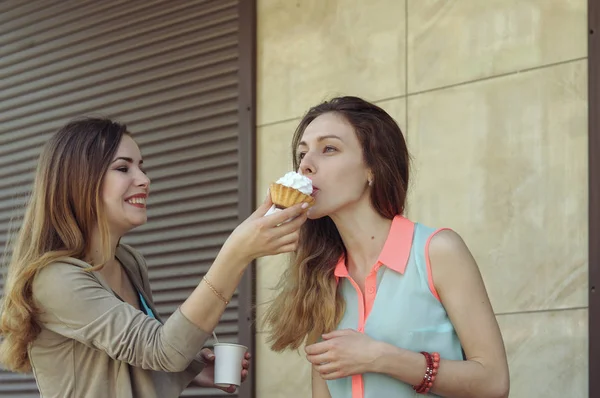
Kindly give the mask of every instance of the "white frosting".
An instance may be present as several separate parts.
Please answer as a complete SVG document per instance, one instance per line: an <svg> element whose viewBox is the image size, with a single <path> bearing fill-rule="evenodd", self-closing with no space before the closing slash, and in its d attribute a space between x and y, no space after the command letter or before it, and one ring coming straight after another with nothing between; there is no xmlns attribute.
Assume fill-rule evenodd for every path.
<svg viewBox="0 0 600 398"><path fill-rule="evenodd" d="M296 172L288 172L282 177L276 181L276 183L293 188L298 190L306 195L311 195L313 191L312 182L309 178L302 175Z"/></svg>

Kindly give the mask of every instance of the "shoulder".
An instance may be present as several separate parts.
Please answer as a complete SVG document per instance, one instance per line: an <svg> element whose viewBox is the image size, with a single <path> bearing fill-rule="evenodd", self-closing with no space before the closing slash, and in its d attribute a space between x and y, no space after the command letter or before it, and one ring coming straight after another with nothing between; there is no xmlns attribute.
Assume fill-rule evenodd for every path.
<svg viewBox="0 0 600 398"><path fill-rule="evenodd" d="M480 278L480 273L476 262L468 247L460 235L455 231L448 229L444 229L434 234L431 238L428 253L435 286L438 288L442 285L451 284L455 284L460 280L470 279L472 277Z"/></svg>
<svg viewBox="0 0 600 398"><path fill-rule="evenodd" d="M462 251L468 251L466 244L460 235L452 229L444 228L436 230L431 234L429 248L430 254L436 253L445 255L455 253Z"/></svg>
<svg viewBox="0 0 600 398"><path fill-rule="evenodd" d="M83 290L89 288L103 288L92 272L86 270L90 265L84 266L82 261L75 260L81 264L67 260L65 261L56 261L49 264L37 271L31 283L31 291L32 295L38 302L47 303L63 296L68 296L67 292L73 291L75 289Z"/></svg>
<svg viewBox="0 0 600 398"><path fill-rule="evenodd" d="M78 260L70 261L70 259L60 259L44 266L36 272L35 277L34 275L32 286L37 286L44 283L59 282L60 285L71 280L92 275L93 274L85 269L92 267L90 265Z"/></svg>
<svg viewBox="0 0 600 398"><path fill-rule="evenodd" d="M423 245L425 245L425 250L428 254L440 252L444 254L448 254L448 252L454 252L466 249L466 244L458 233L447 227L436 228L428 226L418 222L415 222L415 239Z"/></svg>

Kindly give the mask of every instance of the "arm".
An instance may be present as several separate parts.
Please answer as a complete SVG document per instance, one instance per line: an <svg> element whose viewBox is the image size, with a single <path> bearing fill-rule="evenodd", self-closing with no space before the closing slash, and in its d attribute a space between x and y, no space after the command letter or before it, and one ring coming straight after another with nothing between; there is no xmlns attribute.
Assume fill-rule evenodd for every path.
<svg viewBox="0 0 600 398"><path fill-rule="evenodd" d="M170 372L179 372L185 370L202 348L209 334L193 324L177 310L164 325L117 298L102 286L94 274L66 261L50 264L42 269L34 279L32 286L33 299L40 312L36 320L46 328L56 333L107 353L110 357L142 368Z"/></svg>
<svg viewBox="0 0 600 398"><path fill-rule="evenodd" d="M479 397L502 398L508 396L509 386L509 376L506 356L501 334L482 279L475 261L460 236L453 231L443 230L432 238L430 245L430 260L435 287L463 346L467 359L466 361L441 360L438 375L431 392L446 397ZM374 371L387 374L411 385L419 385L426 369L425 359L421 354L405 350L383 343L378 343L380 356L374 363Z"/></svg>
<svg viewBox="0 0 600 398"><path fill-rule="evenodd" d="M272 204L268 196L267 199L259 209L238 227L226 241L212 266L207 273L206 277L218 292L229 300L235 291L248 264L255 259L263 256L290 252L296 249L299 236L298 230L306 220L306 210L307 204L297 205L269 216L263 217ZM206 283L200 283L185 302L180 307L183 315L199 328L209 332L215 328L224 310L226 305L210 288Z"/></svg>
<svg viewBox="0 0 600 398"><path fill-rule="evenodd" d="M313 366L312 371L312 398L331 398L327 385L325 381L321 376L318 371L316 371Z"/></svg>
<svg viewBox="0 0 600 398"><path fill-rule="evenodd" d="M42 269L34 279L32 289L35 301L41 312L37 320L47 328L66 337L103 351L113 358L142 368L168 372L180 372L186 369L201 350L209 334L213 330L222 314L225 304L202 282L181 306L163 325L115 297L112 293L103 288L93 274L77 266L67 263L54 263ZM262 217L269 207L268 201L236 229L225 244L206 277L224 297L231 297L247 264L256 257L295 250L298 237L297 230L306 219L305 210L298 205L267 217ZM287 220L297 216L294 220L278 226Z"/></svg>

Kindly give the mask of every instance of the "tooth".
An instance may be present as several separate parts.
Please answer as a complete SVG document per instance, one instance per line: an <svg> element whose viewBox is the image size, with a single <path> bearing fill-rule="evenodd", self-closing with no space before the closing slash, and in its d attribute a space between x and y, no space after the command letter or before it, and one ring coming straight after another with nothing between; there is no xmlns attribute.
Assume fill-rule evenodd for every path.
<svg viewBox="0 0 600 398"><path fill-rule="evenodd" d="M128 200L129 203L134 204L146 204L146 198L136 197L137 198L132 198Z"/></svg>

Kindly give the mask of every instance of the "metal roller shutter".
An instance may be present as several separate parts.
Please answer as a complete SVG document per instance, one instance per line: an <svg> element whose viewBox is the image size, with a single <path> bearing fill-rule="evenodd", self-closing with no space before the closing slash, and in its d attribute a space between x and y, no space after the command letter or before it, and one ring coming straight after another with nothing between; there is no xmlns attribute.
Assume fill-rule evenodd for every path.
<svg viewBox="0 0 600 398"><path fill-rule="evenodd" d="M253 60L254 1L221 0L187 1L146 0L68 1L49 0L32 2L0 1L0 245L5 246L11 220L19 226L41 146L55 130L72 118L83 115L103 115L125 122L141 148L152 184L148 210L150 222L123 239L146 256L155 300L159 312L166 317L188 296L211 264L224 240L253 207ZM216 331L223 341L239 341L253 348L251 313L253 298L251 269L226 311ZM31 376L0 371L0 397L39 397L35 383ZM190 397L227 395L219 391L189 388L182 396ZM252 397L253 386L251 379L240 391L239 396Z"/></svg>

